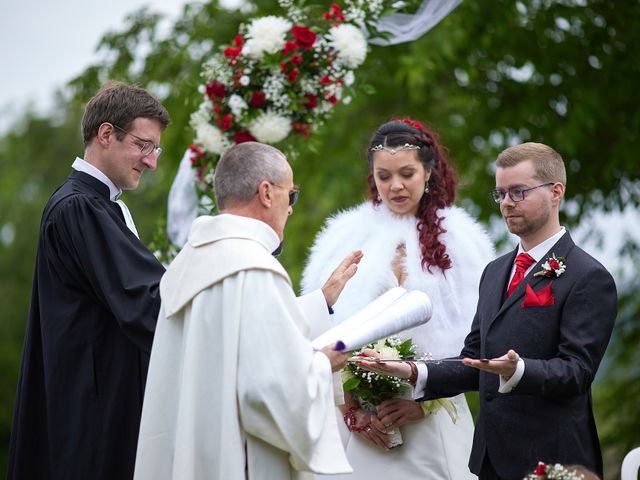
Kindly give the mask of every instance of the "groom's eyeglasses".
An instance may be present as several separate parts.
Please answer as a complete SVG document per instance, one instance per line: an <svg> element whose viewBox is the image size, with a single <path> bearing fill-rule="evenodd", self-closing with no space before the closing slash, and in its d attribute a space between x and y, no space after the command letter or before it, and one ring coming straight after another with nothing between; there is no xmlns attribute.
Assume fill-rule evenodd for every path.
<svg viewBox="0 0 640 480"><path fill-rule="evenodd" d="M516 203L525 200L525 193L538 188L546 186L554 185L553 181L533 187L525 189L517 187L512 188L507 191L502 190L498 189L492 190L489 194L490 198L497 204L499 204L506 198L507 194L511 200Z"/></svg>
<svg viewBox="0 0 640 480"><path fill-rule="evenodd" d="M300 189L298 186L294 185L292 189L288 191L289 201L289 206L293 206L296 203L300 193ZM269 184L275 187L286 189L288 189L288 187L277 184L270 182L269 183Z"/></svg>

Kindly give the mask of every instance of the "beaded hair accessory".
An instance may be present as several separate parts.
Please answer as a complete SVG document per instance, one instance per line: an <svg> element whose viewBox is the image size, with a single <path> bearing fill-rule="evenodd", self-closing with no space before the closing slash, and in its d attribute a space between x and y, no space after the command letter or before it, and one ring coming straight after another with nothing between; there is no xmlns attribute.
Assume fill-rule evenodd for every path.
<svg viewBox="0 0 640 480"><path fill-rule="evenodd" d="M397 152L407 150L420 150L421 148L420 146L407 143L399 147L391 148L381 144L379 144L371 148L370 151L375 152L383 150L388 151L391 155L395 155Z"/></svg>

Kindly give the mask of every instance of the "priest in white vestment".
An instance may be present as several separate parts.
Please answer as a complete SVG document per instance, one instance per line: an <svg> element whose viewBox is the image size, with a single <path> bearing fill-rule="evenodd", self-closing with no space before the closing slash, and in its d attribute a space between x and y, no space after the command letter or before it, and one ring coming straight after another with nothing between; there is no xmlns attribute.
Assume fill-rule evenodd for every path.
<svg viewBox="0 0 640 480"><path fill-rule="evenodd" d="M215 189L220 215L200 217L194 221L187 244L166 271L160 286L162 303L153 344L139 435L135 479L217 479L284 480L304 477L304 472L330 474L351 472L335 422L332 372L344 366L349 355L336 352L329 346L315 352L309 343L310 321L299 306L286 271L272 255L282 242L284 226L297 196L293 174L283 154L271 146L250 142L233 146L221 159L216 170ZM344 277L354 275L357 261L352 257L345 267ZM327 309L321 294L317 314Z"/></svg>

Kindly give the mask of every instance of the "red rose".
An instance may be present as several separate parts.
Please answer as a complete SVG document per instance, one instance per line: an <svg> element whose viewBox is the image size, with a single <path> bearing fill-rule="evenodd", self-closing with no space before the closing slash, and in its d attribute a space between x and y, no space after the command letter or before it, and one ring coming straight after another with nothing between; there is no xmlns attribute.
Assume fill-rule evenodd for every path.
<svg viewBox="0 0 640 480"><path fill-rule="evenodd" d="M295 69L288 73L288 78L289 82L294 83L295 83L300 73L298 69Z"/></svg>
<svg viewBox="0 0 640 480"><path fill-rule="evenodd" d="M300 65L303 61L303 57L300 55L296 55L293 55L290 60L290 63L294 65Z"/></svg>
<svg viewBox="0 0 640 480"><path fill-rule="evenodd" d="M200 159L204 156L204 152L197 145L193 144L192 144L188 147L192 154L191 159L191 161L192 165L196 165Z"/></svg>
<svg viewBox="0 0 640 480"><path fill-rule="evenodd" d="M221 129L221 130L226 131L230 129L232 122L232 117L230 114L226 114L220 119L219 120L219 125Z"/></svg>
<svg viewBox="0 0 640 480"><path fill-rule="evenodd" d="M316 96L312 94L307 94L305 95L306 101L303 106L307 109L311 110L317 106L318 102L318 100Z"/></svg>
<svg viewBox="0 0 640 480"><path fill-rule="evenodd" d="M311 30L305 26L297 25L292 28L291 32L292 36L296 39L297 46L304 50L308 50L312 48L317 36L316 33Z"/></svg>
<svg viewBox="0 0 640 480"><path fill-rule="evenodd" d="M283 73L287 73L288 69L287 64L284 62L283 61L280 65L281 72Z"/></svg>
<svg viewBox="0 0 640 480"><path fill-rule="evenodd" d="M330 6L330 11L325 13L324 15L324 19L327 20L331 20L333 19L339 22L344 22L345 18L338 4L334 3Z"/></svg>
<svg viewBox="0 0 640 480"><path fill-rule="evenodd" d="M283 55L287 55L292 52L296 50L297 50L297 46L296 42L290 41L286 41L285 46L282 52Z"/></svg>
<svg viewBox="0 0 640 480"><path fill-rule="evenodd" d="M206 86L206 93L208 97L212 100L216 99L221 99L227 96L226 86L220 81L214 80Z"/></svg>
<svg viewBox="0 0 640 480"><path fill-rule="evenodd" d="M560 267L558 260L554 259L549 259L549 265L553 271L555 271L559 269Z"/></svg>
<svg viewBox="0 0 640 480"><path fill-rule="evenodd" d="M546 475L546 471L547 469L545 464L541 462L540 462L536 468L535 470L535 474L538 476L541 476Z"/></svg>
<svg viewBox="0 0 640 480"><path fill-rule="evenodd" d="M309 124L299 123L292 123L292 127L297 133L302 135L306 138L309 138L310 134L310 126Z"/></svg>
<svg viewBox="0 0 640 480"><path fill-rule="evenodd" d="M232 60L235 60L237 56L239 56L241 52L242 48L243 47L233 47L229 46L224 49L224 55Z"/></svg>
<svg viewBox="0 0 640 480"><path fill-rule="evenodd" d="M338 99L335 95L332 95L326 99L330 102L330 103L334 105L338 103Z"/></svg>
<svg viewBox="0 0 640 480"><path fill-rule="evenodd" d="M262 91L254 91L250 100L250 105L254 108L261 108L265 106L266 104L266 94Z"/></svg>
<svg viewBox="0 0 640 480"><path fill-rule="evenodd" d="M233 43L238 47L242 47L243 45L243 40L244 40L242 35L238 35L234 37Z"/></svg>
<svg viewBox="0 0 640 480"><path fill-rule="evenodd" d="M256 141L255 137L252 136L249 132L242 130L240 131L235 132L234 136L234 140L236 144L244 143L245 142Z"/></svg>
<svg viewBox="0 0 640 480"><path fill-rule="evenodd" d="M321 77L320 81L319 81L321 85L330 85L332 82L328 75L323 75L325 76Z"/></svg>

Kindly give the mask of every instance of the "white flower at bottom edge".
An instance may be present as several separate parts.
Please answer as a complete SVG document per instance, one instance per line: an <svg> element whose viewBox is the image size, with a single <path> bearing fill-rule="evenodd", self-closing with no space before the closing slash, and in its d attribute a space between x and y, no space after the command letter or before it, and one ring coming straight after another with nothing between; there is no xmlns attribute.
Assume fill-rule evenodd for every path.
<svg viewBox="0 0 640 480"><path fill-rule="evenodd" d="M345 65L350 68L356 68L364 62L367 54L367 43L365 38L361 31L356 27L350 24L342 24L331 28L328 34L329 44L337 50L337 58Z"/></svg>
<svg viewBox="0 0 640 480"><path fill-rule="evenodd" d="M259 142L271 144L279 142L287 137L291 130L291 124L289 118L280 115L271 111L267 111L260 114L257 118L250 122L248 127L249 131Z"/></svg>
<svg viewBox="0 0 640 480"><path fill-rule="evenodd" d="M224 136L220 129L208 123L201 123L196 126L195 144L196 143L200 144L208 152L216 154L222 154L232 145Z"/></svg>

